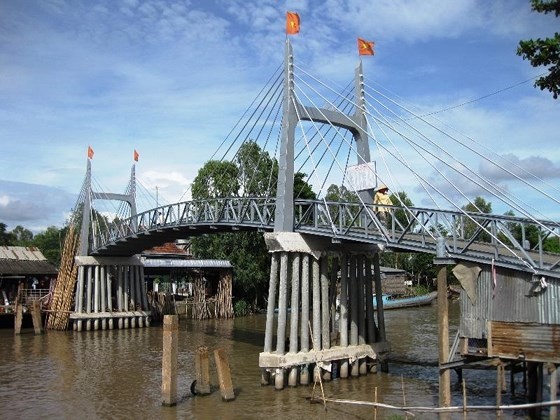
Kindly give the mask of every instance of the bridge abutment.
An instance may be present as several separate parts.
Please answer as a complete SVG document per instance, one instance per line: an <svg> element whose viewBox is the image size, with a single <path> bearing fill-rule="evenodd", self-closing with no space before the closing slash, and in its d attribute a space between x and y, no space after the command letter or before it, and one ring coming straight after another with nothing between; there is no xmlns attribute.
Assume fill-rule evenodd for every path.
<svg viewBox="0 0 560 420"><path fill-rule="evenodd" d="M264 351L260 354L259 365L262 370L262 384L269 384L273 381L276 388L309 384L309 370L313 369L315 379L319 374L325 381L339 377L358 376L377 371L376 366L378 355L390 350L377 326L373 306L371 259L374 254L380 251L376 246L361 244L334 244L329 240L293 233L265 233L265 240L272 257Z"/></svg>
<svg viewBox="0 0 560 420"><path fill-rule="evenodd" d="M144 280L143 265L139 258L133 257L104 257L78 256L75 261L78 268L78 279L75 294L75 306L74 311L70 316L75 331L107 329L120 328L132 328L149 326L149 318L151 313L148 309L148 305Z"/></svg>

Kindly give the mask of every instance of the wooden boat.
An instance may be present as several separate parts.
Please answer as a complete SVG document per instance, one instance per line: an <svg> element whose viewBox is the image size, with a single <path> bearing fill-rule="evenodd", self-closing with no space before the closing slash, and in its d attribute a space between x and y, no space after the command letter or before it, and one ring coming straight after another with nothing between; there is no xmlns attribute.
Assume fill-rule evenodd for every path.
<svg viewBox="0 0 560 420"><path fill-rule="evenodd" d="M385 309L396 309L421 306L430 305L437 296L437 292L433 292L423 295L416 296L410 297L397 297L393 295L385 294L382 295L383 307ZM376 295L373 298L373 305L376 309L377 303Z"/></svg>

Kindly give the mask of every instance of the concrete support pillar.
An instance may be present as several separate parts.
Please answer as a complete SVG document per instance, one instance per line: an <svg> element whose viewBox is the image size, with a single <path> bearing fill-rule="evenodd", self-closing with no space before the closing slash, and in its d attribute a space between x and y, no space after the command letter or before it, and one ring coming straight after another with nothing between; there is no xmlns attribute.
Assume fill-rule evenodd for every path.
<svg viewBox="0 0 560 420"><path fill-rule="evenodd" d="M99 272L100 272L99 284L100 292L100 312L106 312L107 304L106 299L107 295L106 286L107 266L100 266ZM104 330L107 328L107 319L102 317L101 322L101 329Z"/></svg>
<svg viewBox="0 0 560 420"><path fill-rule="evenodd" d="M144 310L148 310L147 289L145 279L144 271L144 267L143 266L139 266L140 274L141 287L142 299L142 309ZM147 324L146 322L146 326L148 326Z"/></svg>
<svg viewBox="0 0 560 420"><path fill-rule="evenodd" d="M285 355L286 324L287 318L287 290L289 258L289 254L286 252L282 252L280 258L280 281L279 286L278 309L277 343L276 353L279 355ZM280 369L276 369L275 384L276 389L283 389L284 385L284 369L278 368Z"/></svg>
<svg viewBox="0 0 560 420"><path fill-rule="evenodd" d="M290 318L290 338L289 353L298 353L298 338L299 304L300 282L300 257L299 253L294 253L292 257L292 279L291 283L292 287L291 291ZM297 386L298 368L295 366L290 368L290 371L288 379L288 386Z"/></svg>
<svg viewBox="0 0 560 420"><path fill-rule="evenodd" d="M83 311L84 286L85 266L78 266L78 278L76 290L76 297L75 308L77 313L82 313Z"/></svg>
<svg viewBox="0 0 560 420"><path fill-rule="evenodd" d="M376 328L374 316L373 305L373 279L371 267L371 260L367 257L364 264L365 276L365 298L366 314L367 336L367 343L376 343Z"/></svg>
<svg viewBox="0 0 560 420"><path fill-rule="evenodd" d="M348 337L348 258L345 253L341 258L341 281L340 304L339 329L340 333L340 343L341 347L347 347L349 342ZM340 378L347 378L349 373L348 360L346 359L341 361L340 370Z"/></svg>
<svg viewBox="0 0 560 420"><path fill-rule="evenodd" d="M356 260L357 268L358 301L358 344L362 345L366 343L366 316L365 293L364 259L364 255L359 255ZM367 358L361 358L358 362L360 375L364 375L367 374Z"/></svg>
<svg viewBox="0 0 560 420"><path fill-rule="evenodd" d="M321 327L322 349L330 349L330 312L329 289L328 262L328 259L325 255L320 262L320 270L321 292Z"/></svg>
<svg viewBox="0 0 560 420"><path fill-rule="evenodd" d="M330 311L329 288L328 261L328 256L323 256L320 261L320 271L321 293L321 327L322 349L330 349ZM331 372L325 370L322 374L324 380L331 380Z"/></svg>
<svg viewBox="0 0 560 420"><path fill-rule="evenodd" d="M94 269L94 313L99 313L100 309L100 288L101 284L100 273L100 266L95 266ZM93 329L98 331L100 326L99 323L99 319L93 319Z"/></svg>
<svg viewBox="0 0 560 420"><path fill-rule="evenodd" d="M86 271L86 266L78 266L78 280L76 288L76 299L75 308L76 312L80 314L84 312L84 290ZM83 327L83 320L77 320L74 324L74 330L82 331Z"/></svg>
<svg viewBox="0 0 560 420"><path fill-rule="evenodd" d="M301 282L301 305L302 309L301 314L300 332L301 342L301 352L308 352L310 348L309 343L309 333L310 291L309 287L310 283L310 254L303 254L302 257ZM300 372L300 384L305 385L309 384L310 381L308 365L302 365Z"/></svg>
<svg viewBox="0 0 560 420"><path fill-rule="evenodd" d="M119 312L123 311L124 305L123 301L124 301L123 297L124 291L124 269L121 265L116 267L117 279L117 309Z"/></svg>
<svg viewBox="0 0 560 420"><path fill-rule="evenodd" d="M302 258L301 291L301 304L302 308L301 317L301 328L300 332L301 340L301 352L308 352L310 348L309 341L309 325L310 303L310 254L304 254Z"/></svg>
<svg viewBox="0 0 560 420"><path fill-rule="evenodd" d="M272 352L273 333L274 323L274 313L276 305L276 292L278 280L279 253L272 253L271 266L269 284L269 288L267 308L267 314L265 332L264 352Z"/></svg>
<svg viewBox="0 0 560 420"><path fill-rule="evenodd" d="M123 293L123 310L124 312L128 312L129 310L130 292L130 272L129 267L123 267L124 284Z"/></svg>
<svg viewBox="0 0 560 420"><path fill-rule="evenodd" d="M142 298L142 289L141 284L142 286L143 281L140 277L141 273L140 270L141 266L134 266L133 268L135 272L135 279L136 301L136 308L133 309L136 310L143 310L142 303L143 299Z"/></svg>
<svg viewBox="0 0 560 420"><path fill-rule="evenodd" d="M162 372L162 404L166 406L174 406L177 402L177 366L178 344L178 317L175 315L164 315L163 336Z"/></svg>
<svg viewBox="0 0 560 420"><path fill-rule="evenodd" d="M313 284L312 288L313 310L312 314L313 326L313 350L317 351L321 350L321 315L320 308L321 310L320 285L320 268L319 261L313 258L312 265L312 280Z"/></svg>
<svg viewBox="0 0 560 420"><path fill-rule="evenodd" d="M86 284L86 313L91 313L92 311L93 279L93 266L86 266L86 274L85 278ZM86 330L91 330L91 321L89 318L86 322Z"/></svg>
<svg viewBox="0 0 560 420"><path fill-rule="evenodd" d="M137 298L136 291L136 271L134 266L130 266L128 267L129 273L129 310L131 311L135 311L137 302L136 299Z"/></svg>
<svg viewBox="0 0 560 420"><path fill-rule="evenodd" d="M357 260L356 256L350 256L349 273L350 305L350 345L354 346L358 345L358 292L357 275L356 277L357 269ZM351 365L351 376L359 376L359 369L358 362L356 359Z"/></svg>
<svg viewBox="0 0 560 420"><path fill-rule="evenodd" d="M271 257L271 269L270 273L269 286L267 310L267 315L266 319L264 351L268 353L272 352L273 333L274 323L274 312L276 304L276 294L278 279L279 253L273 253ZM270 374L267 370L262 370L261 375L261 384L265 385L269 385Z"/></svg>
<svg viewBox="0 0 560 420"><path fill-rule="evenodd" d="M106 312L107 303L106 300L107 293L106 292L106 266L100 266L99 268L100 278L99 276L100 300L100 312Z"/></svg>
<svg viewBox="0 0 560 420"><path fill-rule="evenodd" d="M376 305L378 333L378 341L386 342L386 337L384 315L382 295L383 294L381 281L380 264L380 257L378 252L374 256L374 269L375 283Z"/></svg>

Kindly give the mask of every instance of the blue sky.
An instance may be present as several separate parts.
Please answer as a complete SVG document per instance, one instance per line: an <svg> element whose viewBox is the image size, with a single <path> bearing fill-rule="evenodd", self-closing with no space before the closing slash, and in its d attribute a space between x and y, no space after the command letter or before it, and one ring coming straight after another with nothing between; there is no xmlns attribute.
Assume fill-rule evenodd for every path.
<svg viewBox="0 0 560 420"><path fill-rule="evenodd" d="M388 89L404 100L425 109L441 110L519 85L438 115L460 131L530 168L545 169L550 182L557 185L560 168L558 101L524 81L543 73L515 54L519 39L551 36L558 27L558 19L530 11L530 0L459 0L445 3L438 0L319 1L241 0L158 1L124 0L0 0L0 220L11 230L18 224L37 232L54 225L61 228L80 191L85 174L88 144L96 151L92 164L94 180L110 192L124 192L128 181L134 148L141 154L135 172L145 188L170 203L183 197L199 168L206 162L283 59L285 12L298 11L302 24L301 34L291 37L297 62L316 75L343 84L352 78L357 60L356 37L376 41L376 56L363 58L365 79ZM560 217L558 210L547 210L551 217Z"/></svg>

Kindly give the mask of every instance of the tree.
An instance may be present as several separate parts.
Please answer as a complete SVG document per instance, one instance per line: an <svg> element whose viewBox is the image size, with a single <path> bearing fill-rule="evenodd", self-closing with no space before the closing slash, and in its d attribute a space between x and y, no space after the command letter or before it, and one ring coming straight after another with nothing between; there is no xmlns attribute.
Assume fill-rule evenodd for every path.
<svg viewBox="0 0 560 420"><path fill-rule="evenodd" d="M491 203L486 201L483 197L477 196L475 200L462 207L463 211L471 213L471 218L465 217L463 226L462 226L465 239L471 238L477 231L483 223L482 218L477 216L472 213L481 213L488 214L492 213L492 207ZM490 242L490 236L487 232L483 231L478 234L476 239L483 242Z"/></svg>
<svg viewBox="0 0 560 420"><path fill-rule="evenodd" d="M199 171L193 183L192 190L193 199L197 200L202 199L245 196L258 197L274 196L276 192L276 182L279 164L264 151L254 141L248 141L241 146L233 162L208 161ZM270 264L270 258L262 233L239 231L235 233L221 233L192 238L193 253L201 258L211 258L228 259L234 267L234 296L246 299L257 309L263 303L267 294ZM294 194L301 198L313 199L317 197L305 180L305 174L297 173L294 177Z"/></svg>
<svg viewBox="0 0 560 420"><path fill-rule="evenodd" d="M11 233L13 234L15 240L13 245L20 246L24 246L26 247L31 245L33 238L33 233L29 230L25 228L20 225L13 229Z"/></svg>
<svg viewBox="0 0 560 420"><path fill-rule="evenodd" d="M14 245L15 239L13 233L9 232L7 232L7 225L4 223L0 222L0 246L10 246Z"/></svg>
<svg viewBox="0 0 560 420"><path fill-rule="evenodd" d="M233 163L228 161L220 161L212 160L207 162L199 171L192 185L192 193L193 199L198 199L215 198L237 196L239 192L239 178L238 180L239 171L238 167Z"/></svg>
<svg viewBox="0 0 560 420"><path fill-rule="evenodd" d="M391 194L390 198L393 204L408 208L414 206L413 202L408 196L406 192L402 191ZM401 226L404 228L408 226L410 222L410 213L403 208L395 210L395 217Z"/></svg>
<svg viewBox="0 0 560 420"><path fill-rule="evenodd" d="M49 262L59 268L60 262L62 245L64 242L65 236L69 228L67 227L60 229L54 226L49 226L46 231L36 234L33 239L32 245L40 249Z"/></svg>
<svg viewBox="0 0 560 420"><path fill-rule="evenodd" d="M542 90L549 90L553 95L554 99L557 99L560 92L560 33L556 32L553 37L542 39L539 38L520 41L517 51L517 55L530 62L533 67L544 66L548 66L548 75L538 78L535 82L535 87L539 87ZM557 18L560 13L560 0L532 0L531 3L533 11L546 14L553 12Z"/></svg>

